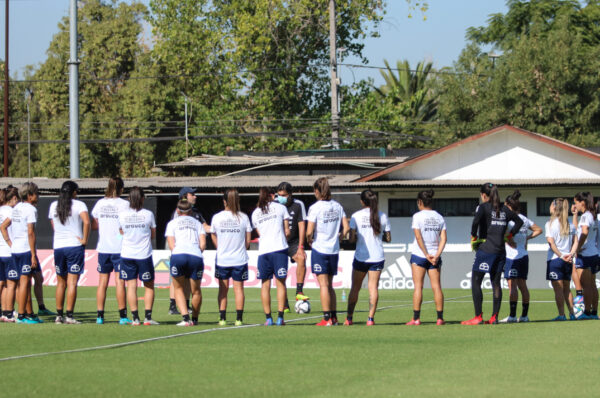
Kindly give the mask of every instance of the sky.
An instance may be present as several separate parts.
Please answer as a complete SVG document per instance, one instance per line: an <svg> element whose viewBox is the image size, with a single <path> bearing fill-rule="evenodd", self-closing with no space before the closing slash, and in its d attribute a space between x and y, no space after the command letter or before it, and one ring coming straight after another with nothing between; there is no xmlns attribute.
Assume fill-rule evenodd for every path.
<svg viewBox="0 0 600 398"><path fill-rule="evenodd" d="M399 60L407 59L411 66L420 61L432 61L435 68L451 66L465 46L465 34L468 27L485 25L490 14L507 12L506 0L428 0L429 8L424 15L418 10L410 11L405 0L387 0L387 12L379 30L382 37L366 39L364 53L371 66L383 66L385 58L392 66ZM58 32L58 23L69 11L69 0L9 0L9 69L11 76L22 77L22 73L26 65L36 65L44 61L46 51L53 35ZM356 69L342 66L339 73L343 84L350 84L354 81L371 77L378 83L382 81L378 70ZM5 4L6 0L0 0L0 59L4 59ZM352 64L359 63L356 58L347 58L342 62ZM147 5L150 0L142 0ZM412 13L412 18L407 17Z"/></svg>

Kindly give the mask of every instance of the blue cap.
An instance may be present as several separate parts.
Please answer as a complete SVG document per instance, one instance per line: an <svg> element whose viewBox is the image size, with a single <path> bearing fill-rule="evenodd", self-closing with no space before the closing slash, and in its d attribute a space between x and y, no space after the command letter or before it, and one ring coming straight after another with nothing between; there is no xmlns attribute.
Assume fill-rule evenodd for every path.
<svg viewBox="0 0 600 398"><path fill-rule="evenodd" d="M196 191L196 189L189 187L183 187L179 192L179 198L181 198L185 196L190 193L195 193Z"/></svg>

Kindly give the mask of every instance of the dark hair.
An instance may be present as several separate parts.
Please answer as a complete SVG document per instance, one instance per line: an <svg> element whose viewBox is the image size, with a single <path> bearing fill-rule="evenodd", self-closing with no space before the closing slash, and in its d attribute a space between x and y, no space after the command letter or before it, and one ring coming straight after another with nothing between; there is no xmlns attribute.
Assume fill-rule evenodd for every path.
<svg viewBox="0 0 600 398"><path fill-rule="evenodd" d="M130 189L129 193L129 197L130 207L131 208L137 211L141 210L143 206L144 200L144 194L143 190L139 187L135 186Z"/></svg>
<svg viewBox="0 0 600 398"><path fill-rule="evenodd" d="M367 190L362 191L360 198L363 203L370 208L370 224L373 230L374 235L379 235L381 232L381 222L379 217L378 206L378 198L376 194L369 189L365 189Z"/></svg>
<svg viewBox="0 0 600 398"><path fill-rule="evenodd" d="M257 207L261 209L263 213L263 214L267 214L268 210L268 207L271 200L271 196L270 198L271 193L270 188L265 187L261 187L259 191L259 197L257 205Z"/></svg>
<svg viewBox="0 0 600 398"><path fill-rule="evenodd" d="M496 216L499 217L500 214L501 204L497 187L494 183L486 183L481 186L480 192L487 195L494 211L496 212Z"/></svg>
<svg viewBox="0 0 600 398"><path fill-rule="evenodd" d="M105 197L113 198L114 197L118 197L122 194L124 187L124 183L123 181L120 177L116 176L110 178L108 184L107 188L105 192Z"/></svg>
<svg viewBox="0 0 600 398"><path fill-rule="evenodd" d="M17 197L18 200L20 200L19 192L18 188L15 187L11 185L3 190L5 191L4 202L6 205L13 197Z"/></svg>
<svg viewBox="0 0 600 398"><path fill-rule="evenodd" d="M0 190L0 206L5 205L7 201L6 200L7 189L5 188L4 188Z"/></svg>
<svg viewBox="0 0 600 398"><path fill-rule="evenodd" d="M290 183L286 182L282 182L278 185L277 189L278 193L280 191L284 191L289 194L292 194L292 186Z"/></svg>
<svg viewBox="0 0 600 398"><path fill-rule="evenodd" d="M35 183L31 182L27 182L23 184L19 190L19 196L21 200L26 201L29 199L29 196L33 196L38 195L39 191L38 187Z"/></svg>
<svg viewBox="0 0 600 398"><path fill-rule="evenodd" d="M59 195L56 212L61 223L64 225L71 213L73 195L78 189L78 185L74 182L70 180L66 180L62 185L60 190Z"/></svg>
<svg viewBox="0 0 600 398"><path fill-rule="evenodd" d="M322 200L327 200L325 201L331 200L331 190L328 181L326 177L321 177L314 182L313 187L314 189L318 191L320 195Z"/></svg>
<svg viewBox="0 0 600 398"><path fill-rule="evenodd" d="M416 198L422 202L424 207L431 208L431 207L433 203L434 192L435 191L433 189L425 190L419 192Z"/></svg>
<svg viewBox="0 0 600 398"><path fill-rule="evenodd" d="M521 195L520 191L517 189L511 195L507 196L505 201L511 209L515 212L520 212L520 203L519 199Z"/></svg>
<svg viewBox="0 0 600 398"><path fill-rule="evenodd" d="M192 204L185 198L183 198L178 201L177 208L180 212L186 214L191 212L192 208Z"/></svg>
<svg viewBox="0 0 600 398"><path fill-rule="evenodd" d="M583 201L585 203L586 209L586 210L591 212L594 216L595 218L596 214L596 207L594 204L594 199L593 195L589 192L580 192L575 195L574 199L579 202Z"/></svg>
<svg viewBox="0 0 600 398"><path fill-rule="evenodd" d="M240 211L240 203L239 194L237 190L233 188L225 190L223 197L224 201L225 201L226 205L233 214L237 216Z"/></svg>

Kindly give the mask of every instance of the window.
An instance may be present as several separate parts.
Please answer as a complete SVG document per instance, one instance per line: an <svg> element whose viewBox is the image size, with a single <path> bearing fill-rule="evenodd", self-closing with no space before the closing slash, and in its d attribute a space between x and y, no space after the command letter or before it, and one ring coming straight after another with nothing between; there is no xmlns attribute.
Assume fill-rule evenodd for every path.
<svg viewBox="0 0 600 398"><path fill-rule="evenodd" d="M464 199L434 199L433 208L445 217L459 217L463 216L468 217L474 215L476 209L479 204L479 200L475 198L468 198ZM412 215L418 211L416 199L389 199L388 205L389 217L412 217Z"/></svg>
<svg viewBox="0 0 600 398"><path fill-rule="evenodd" d="M538 198L536 199L537 209L537 213L536 211L537 216L544 217L550 217L550 213L549 209L550 205L555 198ZM567 198L566 199L569 200L569 215L571 215L570 209L570 205L572 201Z"/></svg>

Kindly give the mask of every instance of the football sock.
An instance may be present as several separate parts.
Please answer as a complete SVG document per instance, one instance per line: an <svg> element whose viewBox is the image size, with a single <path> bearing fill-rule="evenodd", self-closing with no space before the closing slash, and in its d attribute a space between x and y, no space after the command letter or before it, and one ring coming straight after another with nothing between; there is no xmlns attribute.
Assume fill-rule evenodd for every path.
<svg viewBox="0 0 600 398"><path fill-rule="evenodd" d="M368 317L368 321L374 321L374 317Z"/></svg>
<svg viewBox="0 0 600 398"><path fill-rule="evenodd" d="M26 313L26 318L28 318L33 319L35 316L35 314L31 313L27 314Z"/></svg>
<svg viewBox="0 0 600 398"><path fill-rule="evenodd" d="M510 317L516 317L517 303L516 301L511 301L509 302L510 308Z"/></svg>
<svg viewBox="0 0 600 398"><path fill-rule="evenodd" d="M58 316L62 317L64 316L63 309L58 309L56 310L58 315Z"/></svg>
<svg viewBox="0 0 600 398"><path fill-rule="evenodd" d="M190 321L190 317L189 314L186 314L181 317L183 317L183 321L188 322Z"/></svg>
<svg viewBox="0 0 600 398"><path fill-rule="evenodd" d="M576 290L576 296L582 296L583 294L583 290Z"/></svg>
<svg viewBox="0 0 600 398"><path fill-rule="evenodd" d="M304 283L297 283L296 292L296 294L302 293L303 291L303 287Z"/></svg>
<svg viewBox="0 0 600 398"><path fill-rule="evenodd" d="M496 272L496 275L491 276L493 295L493 314L496 315L499 313L501 305L502 299L502 295L501 280L502 272Z"/></svg>
<svg viewBox="0 0 600 398"><path fill-rule="evenodd" d="M187 299L186 302L186 307L189 308L190 308L189 301L191 300Z"/></svg>
<svg viewBox="0 0 600 398"><path fill-rule="evenodd" d="M243 315L243 311L245 310L241 309L243 310L236 310L236 321L242 321Z"/></svg>
<svg viewBox="0 0 600 398"><path fill-rule="evenodd" d="M522 317L527 317L528 315L529 303L522 303Z"/></svg>
<svg viewBox="0 0 600 398"><path fill-rule="evenodd" d="M290 308L288 298L286 297L285 299L284 308Z"/></svg>
<svg viewBox="0 0 600 398"><path fill-rule="evenodd" d="M139 314L137 310L133 311L132 309L132 316L133 320L138 320L139 322Z"/></svg>
<svg viewBox="0 0 600 398"><path fill-rule="evenodd" d="M443 319L443 310L441 311L437 311L437 319Z"/></svg>
<svg viewBox="0 0 600 398"><path fill-rule="evenodd" d="M282 311L278 311L278 318L283 318L284 316L284 312Z"/></svg>
<svg viewBox="0 0 600 398"><path fill-rule="evenodd" d="M265 316L267 320L270 319L272 319L272 317L271 313L265 313Z"/></svg>
<svg viewBox="0 0 600 398"><path fill-rule="evenodd" d="M325 311L323 312L324 320L326 321L330 320L331 316L331 313L329 311Z"/></svg>
<svg viewBox="0 0 600 398"><path fill-rule="evenodd" d="M21 320L23 320L25 318L25 314L19 313L18 315L18 319Z"/></svg>
<svg viewBox="0 0 600 398"><path fill-rule="evenodd" d="M38 307L40 311L42 311L46 310L45 304L38 304Z"/></svg>
<svg viewBox="0 0 600 398"><path fill-rule="evenodd" d="M355 311L356 302L353 302L349 300L348 302L347 313L351 318L353 315L354 309Z"/></svg>
<svg viewBox="0 0 600 398"><path fill-rule="evenodd" d="M353 316L348 316L346 317L348 321L352 321L353 320Z"/></svg>
<svg viewBox="0 0 600 398"><path fill-rule="evenodd" d="M74 312L75 311L71 311L67 310L66 313L66 317L69 318L73 318Z"/></svg>
<svg viewBox="0 0 600 398"><path fill-rule="evenodd" d="M219 311L220 315L220 320L226 320L226 310L221 310Z"/></svg>
<svg viewBox="0 0 600 398"><path fill-rule="evenodd" d="M98 318L102 318L103 320L104 316L104 310L98 310L97 312L97 316Z"/></svg>
<svg viewBox="0 0 600 398"><path fill-rule="evenodd" d="M148 320L152 319L152 310L145 310L145 319L149 319Z"/></svg>
<svg viewBox="0 0 600 398"><path fill-rule="evenodd" d="M592 315L591 312L592 311L586 310L585 309L584 313L586 316L590 316Z"/></svg>
<svg viewBox="0 0 600 398"><path fill-rule="evenodd" d="M192 321L195 323L199 322L198 321L198 317L192 317Z"/></svg>
<svg viewBox="0 0 600 398"><path fill-rule="evenodd" d="M170 299L170 309L172 309L176 308L176 303L175 299Z"/></svg>
<svg viewBox="0 0 600 398"><path fill-rule="evenodd" d="M472 293L474 305L475 314L477 316L482 314L482 309L483 295L481 287L481 284L485 275L485 273L477 271L472 271L471 283L472 285Z"/></svg>
<svg viewBox="0 0 600 398"><path fill-rule="evenodd" d="M122 309L119 309L119 317L122 318L126 318L127 316L127 312L126 308Z"/></svg>
<svg viewBox="0 0 600 398"><path fill-rule="evenodd" d="M420 310L413 310L413 319L416 320L420 319Z"/></svg>
<svg viewBox="0 0 600 398"><path fill-rule="evenodd" d="M596 316L598 315L598 311L597 309L595 310L591 310L591 314L592 316Z"/></svg>
<svg viewBox="0 0 600 398"><path fill-rule="evenodd" d="M337 311L331 311L330 314L332 315L330 315L332 319L337 319Z"/></svg>

